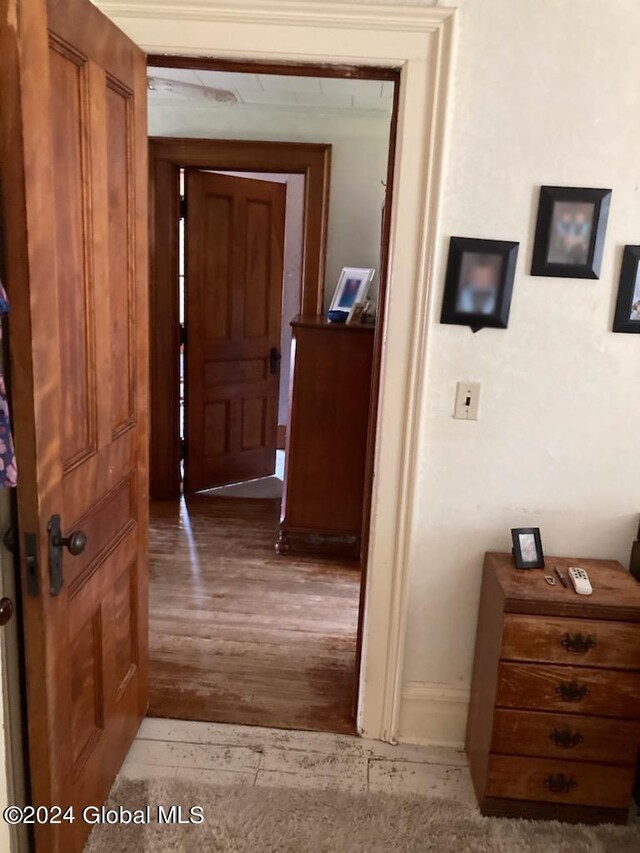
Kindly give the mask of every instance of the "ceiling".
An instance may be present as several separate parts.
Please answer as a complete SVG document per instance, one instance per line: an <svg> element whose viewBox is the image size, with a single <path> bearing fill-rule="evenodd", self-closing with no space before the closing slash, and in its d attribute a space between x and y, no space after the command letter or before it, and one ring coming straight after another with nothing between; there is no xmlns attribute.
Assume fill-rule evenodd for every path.
<svg viewBox="0 0 640 853"><path fill-rule="evenodd" d="M232 107L306 109L334 111L353 111L391 115L393 103L393 82L385 81L292 76L149 67L149 103L156 104L183 102L207 104L217 103Z"/></svg>

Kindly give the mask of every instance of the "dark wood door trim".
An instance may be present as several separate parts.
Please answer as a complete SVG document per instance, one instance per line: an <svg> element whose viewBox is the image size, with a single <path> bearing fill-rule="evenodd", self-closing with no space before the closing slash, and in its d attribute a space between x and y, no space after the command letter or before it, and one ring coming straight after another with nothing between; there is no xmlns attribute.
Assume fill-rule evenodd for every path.
<svg viewBox="0 0 640 853"><path fill-rule="evenodd" d="M154 499L174 499L180 495L178 409L179 379L177 354L179 349L178 302L178 253L177 234L179 169L183 167L239 171L296 173L305 175L305 192L301 305L304 313L323 314L327 220L328 216L331 145L325 144L170 138L150 138L149 154L150 170L150 265L151 349L151 494Z"/></svg>
<svg viewBox="0 0 640 853"><path fill-rule="evenodd" d="M299 63L295 62L279 63L272 63L249 60L227 60L214 57L154 54L147 54L147 64L151 67L162 67L223 71L238 73L284 75L303 77L319 77L349 79L370 79L397 82L400 76L400 69L396 67L382 66L365 66L319 63Z"/></svg>

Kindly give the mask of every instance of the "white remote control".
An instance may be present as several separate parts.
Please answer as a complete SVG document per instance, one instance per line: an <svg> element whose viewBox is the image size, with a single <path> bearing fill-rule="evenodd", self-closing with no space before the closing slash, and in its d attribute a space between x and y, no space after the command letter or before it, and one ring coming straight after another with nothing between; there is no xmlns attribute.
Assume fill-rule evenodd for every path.
<svg viewBox="0 0 640 853"><path fill-rule="evenodd" d="M568 571L569 577L574 587L576 593L582 595L591 595L593 591L587 572L583 569L578 567L569 567Z"/></svg>

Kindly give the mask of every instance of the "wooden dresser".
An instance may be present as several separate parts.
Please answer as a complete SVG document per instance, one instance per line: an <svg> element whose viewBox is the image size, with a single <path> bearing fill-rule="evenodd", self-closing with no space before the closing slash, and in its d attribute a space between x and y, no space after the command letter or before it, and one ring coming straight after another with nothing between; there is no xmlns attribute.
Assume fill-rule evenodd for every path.
<svg viewBox="0 0 640 853"><path fill-rule="evenodd" d="M518 571L510 554L488 553L485 558L466 744L474 786L482 814L586 822L627 822L640 739L640 584L617 562L548 557L545 570ZM587 569L594 591L591 596L577 596L572 586L548 585L543 576L552 575L556 564L565 572L571 564Z"/></svg>
<svg viewBox="0 0 640 853"><path fill-rule="evenodd" d="M373 327L330 324L324 317L298 317L291 323L293 335L290 404L286 446L285 477L281 521L277 550L282 553L291 549L315 552L331 552L358 557L361 545L374 333Z"/></svg>

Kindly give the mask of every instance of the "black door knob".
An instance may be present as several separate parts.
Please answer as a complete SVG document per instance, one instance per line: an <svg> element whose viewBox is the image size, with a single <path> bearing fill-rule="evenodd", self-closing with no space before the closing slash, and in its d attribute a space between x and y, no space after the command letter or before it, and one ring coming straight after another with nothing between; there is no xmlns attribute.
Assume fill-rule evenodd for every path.
<svg viewBox="0 0 640 853"><path fill-rule="evenodd" d="M58 536L53 538L53 545L57 547L66 547L70 553L74 556L81 554L85 549L87 542L87 536L83 531L79 530L73 532L67 537Z"/></svg>
<svg viewBox="0 0 640 853"><path fill-rule="evenodd" d="M14 611L14 606L12 600L6 597L2 597L0 600L0 627L5 626L10 620Z"/></svg>

